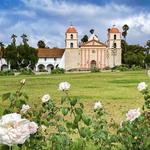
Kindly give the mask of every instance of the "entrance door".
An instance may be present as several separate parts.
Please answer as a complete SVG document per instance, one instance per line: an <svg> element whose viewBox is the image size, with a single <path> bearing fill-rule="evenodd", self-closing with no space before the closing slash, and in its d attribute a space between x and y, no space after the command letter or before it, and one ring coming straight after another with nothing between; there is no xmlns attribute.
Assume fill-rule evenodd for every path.
<svg viewBox="0 0 150 150"><path fill-rule="evenodd" d="M91 69L97 68L96 67L96 62L97 61L93 60L91 62Z"/></svg>

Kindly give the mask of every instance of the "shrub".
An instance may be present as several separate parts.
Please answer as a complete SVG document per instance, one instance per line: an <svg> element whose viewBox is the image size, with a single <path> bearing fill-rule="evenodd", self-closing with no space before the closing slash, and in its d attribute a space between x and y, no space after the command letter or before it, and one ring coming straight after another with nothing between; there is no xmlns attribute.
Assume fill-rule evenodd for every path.
<svg viewBox="0 0 150 150"><path fill-rule="evenodd" d="M24 69L24 68L20 70L20 75L34 75L35 73L30 69Z"/></svg>
<svg viewBox="0 0 150 150"><path fill-rule="evenodd" d="M100 72L100 69L96 67L92 68L91 69L92 74L93 73Z"/></svg>
<svg viewBox="0 0 150 150"><path fill-rule="evenodd" d="M121 66L116 66L112 68L112 71L116 70L123 71L129 71L129 69L127 65L119 65Z"/></svg>
<svg viewBox="0 0 150 150"><path fill-rule="evenodd" d="M57 68L53 70L50 72L53 74L64 74L65 72L66 71L62 68Z"/></svg>
<svg viewBox="0 0 150 150"><path fill-rule="evenodd" d="M7 70L9 71L0 71L0 76L1 76L14 75L14 72L11 70Z"/></svg>
<svg viewBox="0 0 150 150"><path fill-rule="evenodd" d="M133 71L138 71L142 70L142 67L133 65L131 65L133 66L129 69Z"/></svg>
<svg viewBox="0 0 150 150"><path fill-rule="evenodd" d="M4 109L3 115L0 120L0 144L3 144L3 149L12 149L13 146L17 147L22 150L26 149L39 150L51 149L54 150L67 150L71 149L76 150L86 150L89 143L94 144L96 149L103 150L150 150L150 96L148 88L145 82L139 83L137 89L142 93L144 97L145 103L142 110L138 109L133 109L129 110L126 114L126 119L121 122L122 123L117 124L111 121L109 124L106 119L106 113L101 102L100 101L96 102L93 108L92 116L86 114L83 103L81 103L79 97L73 97L69 95L70 84L67 82L63 82L59 84L59 90L63 92L64 95L61 99L60 104L56 105L54 99L53 101L49 94L44 95L41 99L41 104L34 104L31 108L27 103L28 97L25 93L21 91L25 83L25 79L20 81L20 85L18 89L15 93L6 93L2 95L1 99L4 101L8 100L8 107ZM111 127L114 130L111 133Z"/></svg>

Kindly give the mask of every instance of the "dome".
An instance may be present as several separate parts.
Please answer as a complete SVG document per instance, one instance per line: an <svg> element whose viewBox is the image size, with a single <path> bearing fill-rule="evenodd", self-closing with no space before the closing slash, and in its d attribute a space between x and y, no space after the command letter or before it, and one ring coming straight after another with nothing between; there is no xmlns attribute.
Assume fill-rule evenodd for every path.
<svg viewBox="0 0 150 150"><path fill-rule="evenodd" d="M120 33L118 28L115 27L115 24L110 30L109 32L112 33Z"/></svg>
<svg viewBox="0 0 150 150"><path fill-rule="evenodd" d="M71 25L67 30L66 33L77 33L77 30L75 29L76 28Z"/></svg>

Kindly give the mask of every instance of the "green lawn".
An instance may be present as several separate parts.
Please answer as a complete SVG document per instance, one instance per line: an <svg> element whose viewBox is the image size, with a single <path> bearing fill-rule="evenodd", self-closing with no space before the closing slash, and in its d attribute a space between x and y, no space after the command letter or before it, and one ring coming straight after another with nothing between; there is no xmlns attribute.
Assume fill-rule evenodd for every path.
<svg viewBox="0 0 150 150"><path fill-rule="evenodd" d="M45 94L49 93L54 100L59 103L60 98L64 93L58 90L58 84L63 81L68 81L71 85L70 95L75 96L81 96L81 101L85 104L87 113L91 113L93 108L94 102L99 100L103 103L104 107L108 113L109 117L113 117L115 120L119 121L123 119L124 113L129 110L127 109L141 107L143 101L142 94L139 93L137 89L137 84L142 81L145 81L150 86L150 79L147 75L147 71L133 71L131 72L115 72L93 73L70 73L62 75L48 75L26 76L10 76L0 77L0 95L6 92L13 91L17 89L20 80L24 78L26 79L26 84L23 90L28 94L30 98L29 103L31 105L34 103L40 103L40 97ZM5 108L6 104L1 102L1 106Z"/></svg>

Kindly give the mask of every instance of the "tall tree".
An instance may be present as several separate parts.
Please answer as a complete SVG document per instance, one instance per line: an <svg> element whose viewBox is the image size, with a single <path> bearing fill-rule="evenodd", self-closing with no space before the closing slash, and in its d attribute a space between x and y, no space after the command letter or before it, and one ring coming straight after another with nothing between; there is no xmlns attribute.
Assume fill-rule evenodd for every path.
<svg viewBox="0 0 150 150"><path fill-rule="evenodd" d="M12 41L12 44L16 45L16 40L17 36L14 34L13 33L11 37Z"/></svg>
<svg viewBox="0 0 150 150"><path fill-rule="evenodd" d="M38 48L45 48L46 46L45 42L43 40L39 40L37 44Z"/></svg>
<svg viewBox="0 0 150 150"><path fill-rule="evenodd" d="M129 29L129 27L126 23L122 28L123 29L122 36L124 37L125 43L126 41L127 32Z"/></svg>
<svg viewBox="0 0 150 150"><path fill-rule="evenodd" d="M37 49L34 48L29 46L27 42L28 41L27 37L28 36L24 34L20 37L22 37L23 43L18 46L15 45L17 44L12 43L6 47L6 59L9 64L10 62L11 68L12 69L16 69L18 70L22 68L29 67L33 69L38 60L38 55L37 57L38 52Z"/></svg>
<svg viewBox="0 0 150 150"><path fill-rule="evenodd" d="M0 42L0 58L1 64L2 66L2 59L4 56L4 51L5 47L4 49L5 44L4 46L3 42ZM1 71L1 66L0 68Z"/></svg>
<svg viewBox="0 0 150 150"><path fill-rule="evenodd" d="M150 41L149 39L146 43L146 47L145 45L146 51L145 50L147 56L148 55L150 54Z"/></svg>
<svg viewBox="0 0 150 150"><path fill-rule="evenodd" d="M26 34L22 34L21 39L22 37L22 41L24 45L27 44L28 40L27 35Z"/></svg>
<svg viewBox="0 0 150 150"><path fill-rule="evenodd" d="M124 54L124 58L125 64L126 64L130 67L133 65L144 67L145 52L145 48L139 45L126 45L126 53Z"/></svg>
<svg viewBox="0 0 150 150"><path fill-rule="evenodd" d="M126 23L122 28L123 29L122 36L125 38L121 41L122 53L122 61L123 65L125 62L125 57L127 50L126 49L127 45L126 38L128 29L129 31L129 27Z"/></svg>
<svg viewBox="0 0 150 150"><path fill-rule="evenodd" d="M91 29L90 32L92 35L94 33L94 29Z"/></svg>
<svg viewBox="0 0 150 150"><path fill-rule="evenodd" d="M88 36L86 35L85 34L81 40L83 44L84 43L88 41Z"/></svg>

